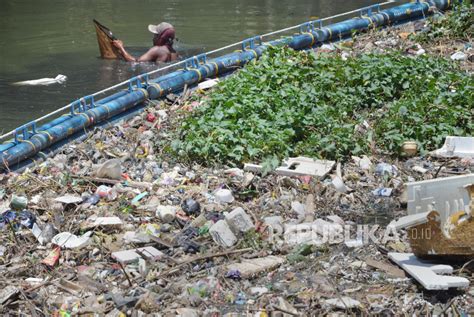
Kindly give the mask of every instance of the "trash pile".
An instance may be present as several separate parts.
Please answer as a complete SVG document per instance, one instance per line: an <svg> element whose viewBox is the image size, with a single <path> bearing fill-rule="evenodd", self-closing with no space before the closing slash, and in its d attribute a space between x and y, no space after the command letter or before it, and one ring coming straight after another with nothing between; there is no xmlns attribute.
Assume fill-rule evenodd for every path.
<svg viewBox="0 0 474 317"><path fill-rule="evenodd" d="M472 137L463 141L450 137L444 148L432 155L418 156L416 145L407 140L404 149L406 156L401 159L378 156L359 156L341 162L313 160L305 157L291 158L278 168L268 173L256 161L241 168L227 166L205 167L175 159L164 154L161 141L170 137L179 111L190 111L199 104L189 101L186 94L181 97L170 95L163 102L151 103L144 113L106 130L95 130L85 141L65 146L61 152L40 165L21 172L0 175L0 267L1 271L0 312L6 314L69 316L75 315L142 316L155 313L186 316L255 315L296 316L329 312L359 314L474 314L474 268L472 258L455 261L453 254L447 259L426 262L412 254L413 226L429 223L427 215L393 223L394 219L406 216L406 209L417 204L406 184L452 177L467 177L474 172L474 154L467 145L460 156L453 144L471 144ZM456 225L470 225L474 201L467 190L452 210L466 213L456 218ZM437 205L428 210L420 210L415 213L431 213Z"/></svg>
<svg viewBox="0 0 474 317"><path fill-rule="evenodd" d="M409 246L406 237L386 242L363 241L366 237L324 241L325 230L337 235L343 228L366 224L380 224L372 234L380 239L389 221L405 213L408 197L404 184L408 182L472 173L474 166L473 157L455 158L414 157L398 161L364 156L340 163L299 158L263 177L256 164L243 168L213 169L162 161L154 142L164 130L168 114L163 102L135 118L107 130L97 130L83 143L69 145L59 154L34 169L18 174L1 175L1 261L3 288L0 298L4 312L32 314L37 311L59 315L96 313L117 316L140 311L144 313L177 313L188 316L223 313L262 313L279 312L290 315L331 310L376 313L408 313L469 311L472 307L474 287L452 294L427 294L398 267L388 261L387 252L408 252ZM466 266L457 274L471 281L470 268ZM437 296L450 296L450 306L446 306Z"/></svg>
<svg viewBox="0 0 474 317"><path fill-rule="evenodd" d="M388 28L381 30L374 30L357 36L351 40L342 42L338 44L325 44L321 47L314 50L318 53L329 53L333 52L339 54L344 58L357 55L363 53L377 53L382 54L393 51L398 51L410 56L431 55L444 57L459 64L462 69L471 73L474 71L474 50L472 40L441 38L431 41L418 41L417 34L429 31L429 22L422 20L402 25L395 28ZM469 38L467 32L465 36Z"/></svg>

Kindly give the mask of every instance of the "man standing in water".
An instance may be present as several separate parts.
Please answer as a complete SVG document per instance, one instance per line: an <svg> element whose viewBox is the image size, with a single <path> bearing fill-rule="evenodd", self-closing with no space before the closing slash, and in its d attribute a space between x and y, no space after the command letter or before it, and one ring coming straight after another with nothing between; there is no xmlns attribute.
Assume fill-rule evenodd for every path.
<svg viewBox="0 0 474 317"><path fill-rule="evenodd" d="M177 54L173 47L173 42L175 38L175 29L171 24L164 22L157 25L149 25L148 30L154 34L153 41L153 47L140 57L138 59L129 54L125 49L122 41L118 40L113 41L114 46L118 48L127 61L164 63L174 61L178 58Z"/></svg>

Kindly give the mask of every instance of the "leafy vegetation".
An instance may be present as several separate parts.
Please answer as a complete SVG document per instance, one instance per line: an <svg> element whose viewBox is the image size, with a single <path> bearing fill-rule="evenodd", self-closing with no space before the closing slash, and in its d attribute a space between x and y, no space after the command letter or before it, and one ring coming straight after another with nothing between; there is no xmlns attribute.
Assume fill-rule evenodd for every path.
<svg viewBox="0 0 474 317"><path fill-rule="evenodd" d="M210 93L201 100L201 105L183 121L172 147L179 155L206 163L219 162L236 164L248 161L266 161L270 165L285 157L300 155L330 159L339 159L349 155L357 155L377 150L396 155L405 140L416 140L422 150L430 150L440 146L446 135L463 135L472 134L474 130L474 116L473 77L460 71L453 63L444 59L426 56L410 57L395 53L384 55L365 55L344 60L337 56L321 55L317 57L312 53L294 51L288 48L281 49L271 48L257 63L249 65L233 76L222 82Z"/></svg>
<svg viewBox="0 0 474 317"><path fill-rule="evenodd" d="M474 8L471 1L462 1L461 3L457 2L454 2L452 10L445 15L442 16L436 15L428 20L429 31L420 33L415 36L417 41L426 42L441 39L453 39L470 40L474 35Z"/></svg>

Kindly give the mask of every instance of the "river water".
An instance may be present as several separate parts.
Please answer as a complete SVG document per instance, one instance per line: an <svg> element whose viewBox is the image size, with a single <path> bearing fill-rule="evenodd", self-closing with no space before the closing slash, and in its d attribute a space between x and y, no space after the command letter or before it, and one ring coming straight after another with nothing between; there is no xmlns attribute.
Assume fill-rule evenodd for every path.
<svg viewBox="0 0 474 317"><path fill-rule="evenodd" d="M143 54L151 45L151 34L147 30L147 25L167 21L175 26L179 41L176 45L178 52L184 57L224 46L252 36L280 29L314 19L333 15L376 3L372 0L210 0L139 0L133 1L113 0L2 0L0 7L0 134L61 107L78 98L121 82L134 75L155 69L155 64L137 64L100 59L93 22L93 17L110 28L134 55ZM13 82L49 77L54 77L59 74L67 75L67 83L60 85L27 87L11 86Z"/></svg>

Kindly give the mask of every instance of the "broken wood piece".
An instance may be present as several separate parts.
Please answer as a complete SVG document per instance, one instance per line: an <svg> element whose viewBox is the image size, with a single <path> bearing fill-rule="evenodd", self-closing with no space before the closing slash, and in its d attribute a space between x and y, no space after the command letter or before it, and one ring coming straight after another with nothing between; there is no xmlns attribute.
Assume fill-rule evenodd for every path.
<svg viewBox="0 0 474 317"><path fill-rule="evenodd" d="M82 176L77 176L73 175L72 178L74 178L95 183L100 183L107 184L111 185L122 184L125 186L134 188L145 189L149 190L152 189L153 185L152 183L144 182L140 182L115 180L103 178L90 177Z"/></svg>
<svg viewBox="0 0 474 317"><path fill-rule="evenodd" d="M365 258L365 263L369 266L383 271L388 274L394 277L401 278L405 278L406 276L405 272L402 270L391 264L376 260L371 258L367 258L366 260Z"/></svg>
<svg viewBox="0 0 474 317"><path fill-rule="evenodd" d="M57 282L55 284L56 286L72 294L73 295L79 295L83 289L81 285L75 283L62 278Z"/></svg>
<svg viewBox="0 0 474 317"><path fill-rule="evenodd" d="M244 248L246 249L235 250L224 252L217 253L201 256L194 257L192 258L179 263L177 263L177 265L170 269L160 274L160 278L161 277L177 272L179 268L185 265L190 264L197 261L210 259L215 257L226 256L239 253L243 253L253 251L253 249L251 248Z"/></svg>
<svg viewBox="0 0 474 317"><path fill-rule="evenodd" d="M191 263L202 260L204 260L216 257L226 256L239 253L244 253L249 252L253 250L252 248L247 248L243 249L224 252L216 253L207 255L199 256L192 258L178 264L179 265L181 265Z"/></svg>

